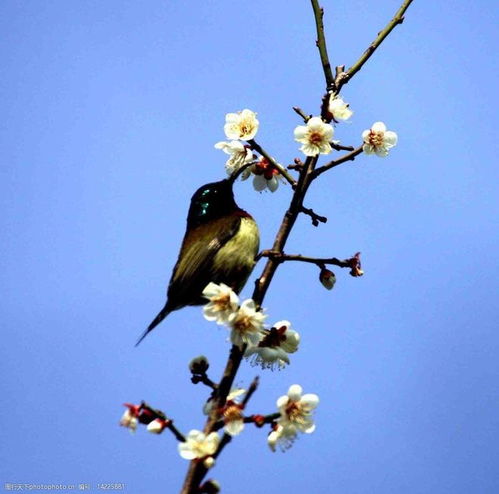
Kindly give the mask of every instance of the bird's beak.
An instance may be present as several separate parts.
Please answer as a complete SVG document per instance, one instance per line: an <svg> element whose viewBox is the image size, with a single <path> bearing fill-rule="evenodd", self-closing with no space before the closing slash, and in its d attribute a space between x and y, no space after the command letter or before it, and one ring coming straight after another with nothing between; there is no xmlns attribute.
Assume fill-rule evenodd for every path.
<svg viewBox="0 0 499 494"><path fill-rule="evenodd" d="M232 185L236 180L245 170L251 166L255 164L252 162L244 165L239 168L234 172L232 173L228 179L229 183Z"/></svg>

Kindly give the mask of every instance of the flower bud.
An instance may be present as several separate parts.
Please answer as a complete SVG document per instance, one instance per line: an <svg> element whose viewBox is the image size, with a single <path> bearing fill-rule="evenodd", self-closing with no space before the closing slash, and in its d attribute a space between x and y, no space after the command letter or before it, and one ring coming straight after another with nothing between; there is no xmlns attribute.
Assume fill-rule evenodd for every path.
<svg viewBox="0 0 499 494"><path fill-rule="evenodd" d="M148 424L147 429L149 432L157 434L161 434L166 427L168 423L164 420L159 418L152 421Z"/></svg>
<svg viewBox="0 0 499 494"><path fill-rule="evenodd" d="M219 493L221 489L220 485L216 480L212 479L211 479L203 483L203 484L200 488L200 492L204 494L217 494Z"/></svg>
<svg viewBox="0 0 499 494"><path fill-rule="evenodd" d="M257 427L263 427L263 426L265 423L265 416L260 414L256 414L252 416L254 423Z"/></svg>
<svg viewBox="0 0 499 494"><path fill-rule="evenodd" d="M211 456L207 456L203 462L204 467L208 469L212 468L213 467L215 463L215 459Z"/></svg>
<svg viewBox="0 0 499 494"><path fill-rule="evenodd" d="M201 355L197 357L192 359L189 364L189 368L191 373L194 374L205 374L209 367L209 363L207 358L203 355Z"/></svg>
<svg viewBox="0 0 499 494"><path fill-rule="evenodd" d="M336 280L335 274L331 271L325 268L322 268L320 274L319 279L321 283L326 289L330 290L334 287Z"/></svg>

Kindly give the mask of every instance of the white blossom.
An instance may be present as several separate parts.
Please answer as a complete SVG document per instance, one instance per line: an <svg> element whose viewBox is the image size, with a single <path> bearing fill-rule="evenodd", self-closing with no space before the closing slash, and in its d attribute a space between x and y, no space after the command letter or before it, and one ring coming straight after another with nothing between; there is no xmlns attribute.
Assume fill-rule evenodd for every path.
<svg viewBox="0 0 499 494"><path fill-rule="evenodd" d="M395 132L386 130L386 125L382 122L375 122L370 129L363 131L362 136L364 142L363 149L364 153L369 154L375 154L379 157L385 157L388 155L388 151L397 144L398 138L397 134Z"/></svg>
<svg viewBox="0 0 499 494"><path fill-rule="evenodd" d="M311 434L315 429L315 425L312 418L312 412L317 406L319 402L319 397L315 394L308 394L302 395L302 387L297 384L290 386L287 395L281 396L277 401L277 406L281 415L277 422L291 433L293 430Z"/></svg>
<svg viewBox="0 0 499 494"><path fill-rule="evenodd" d="M263 175L255 175L253 181L253 186L256 191L261 192L268 188L271 192L275 192L277 190L279 183L276 177L272 176L270 179L266 179Z"/></svg>
<svg viewBox="0 0 499 494"><path fill-rule="evenodd" d="M275 452L278 445L282 452L290 448L297 437L296 430L290 428L286 428L279 424L276 424L273 429L268 436L267 442L271 450Z"/></svg>
<svg viewBox="0 0 499 494"><path fill-rule="evenodd" d="M329 103L328 110L332 115L335 121L342 120L347 120L353 115L353 111L349 109L349 105L339 96L332 93L330 97Z"/></svg>
<svg viewBox="0 0 499 494"><path fill-rule="evenodd" d="M223 324L227 322L230 316L238 310L239 299L236 293L228 286L222 283L218 285L212 282L210 282L205 288L202 293L203 297L207 298L209 301L203 308L204 317L209 321L214 321L218 324Z"/></svg>
<svg viewBox="0 0 499 494"><path fill-rule="evenodd" d="M313 117L308 120L306 125L295 127L294 134L295 141L302 143L300 150L307 156L315 156L319 154L329 154L332 149L330 143L334 133L333 127L329 124L324 123L320 117Z"/></svg>
<svg viewBox="0 0 499 494"><path fill-rule="evenodd" d="M297 437L298 432L311 433L315 430L315 425L312 418L312 412L317 406L319 402L318 396L314 394L308 394L302 395L302 390L301 385L291 385L287 395L281 396L277 401L277 405L280 415L273 427L272 431L269 435L267 440L270 448L275 451L277 445L283 450L288 449Z"/></svg>
<svg viewBox="0 0 499 494"><path fill-rule="evenodd" d="M259 122L256 117L256 113L248 109L246 109L239 112L226 114L226 122L224 126L224 131L228 139L237 140L241 139L247 141L253 139L257 132L259 124Z"/></svg>
<svg viewBox="0 0 499 494"><path fill-rule="evenodd" d="M246 350L245 357L250 359L253 365L260 365L263 369L268 368L272 369L277 368L281 369L290 363L288 355L297 351L300 340L300 336L295 330L291 329L291 323L288 321L279 321L269 330L263 329L260 334L261 339L257 346L251 347Z"/></svg>
<svg viewBox="0 0 499 494"><path fill-rule="evenodd" d="M246 299L241 305L238 311L231 314L228 319L228 322L231 328L230 340L235 345L241 346L244 344L251 346L257 345L260 340L260 333L263 328L263 323L267 316L261 311L257 311L255 303L252 299Z"/></svg>
<svg viewBox="0 0 499 494"><path fill-rule="evenodd" d="M268 188L272 193L276 191L279 185L279 180L280 176L278 168L272 165L266 158L262 157L255 165L251 167L251 171L254 175L253 186L256 191L261 192Z"/></svg>
<svg viewBox="0 0 499 494"><path fill-rule="evenodd" d="M239 140L233 140L229 142L222 141L215 144L215 148L223 150L225 153L230 155L230 158L226 161L225 166L226 171L229 176L236 172L238 170L244 165L251 162L253 159L253 154L250 148L245 146ZM242 180L247 179L251 173L249 169L247 169L242 172L241 176Z"/></svg>
<svg viewBox="0 0 499 494"><path fill-rule="evenodd" d="M181 457L188 460L192 460L198 458L202 458L213 455L217 450L220 438L217 432L211 432L210 434L206 435L202 432L198 430L191 430L187 436L185 442L179 442L178 447L179 453Z"/></svg>
<svg viewBox="0 0 499 494"><path fill-rule="evenodd" d="M222 413L224 422L224 431L231 436L235 436L239 434L244 428L244 417L242 413L242 408L239 404L232 402L228 401L227 405L224 408Z"/></svg>

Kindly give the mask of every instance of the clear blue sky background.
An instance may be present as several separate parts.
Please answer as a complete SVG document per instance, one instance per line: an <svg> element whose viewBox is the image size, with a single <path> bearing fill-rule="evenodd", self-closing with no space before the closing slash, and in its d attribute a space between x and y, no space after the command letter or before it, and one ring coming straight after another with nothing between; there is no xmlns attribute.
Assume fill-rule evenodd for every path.
<svg viewBox="0 0 499 494"><path fill-rule="evenodd" d="M187 467L170 435L154 436L142 429L134 436L118 426L123 402L146 400L172 416L182 431L203 426L201 408L207 389L190 384L186 363L201 352L211 359L213 377L218 379L227 354L226 331L204 321L197 307L175 313L137 349L133 343L164 303L165 288L182 238L190 195L200 185L223 177L225 156L212 145L223 138L224 113L249 108L258 112L261 126L257 139L285 165L300 155L292 133L300 121L291 106L316 114L325 84L316 48L312 12L308 1L69 1L3 0L0 5L0 109L1 309L3 334L1 353L1 483L86 483L125 482L127 493L177 493ZM282 372L262 372L245 364L237 383L244 386L258 373L262 383L249 408L250 413L274 411L275 401L294 382L320 395L316 434L301 438L285 455L268 451L265 430L249 429L229 446L212 472L228 493L298 492L355 494L388 493L499 493L499 346L497 296L497 22L497 2L439 2L416 1L400 26L342 93L356 113L351 124L337 126L336 135L345 144L358 144L362 131L380 119L399 134L399 144L386 160L365 156L326 175L314 185L305 204L330 218L327 224L314 229L306 216L299 221L285 250L306 255L345 257L362 250L366 275L358 280L337 269L338 284L331 293L322 288L312 265L282 265L265 302L271 322L289 318L302 336L302 347ZM351 65L397 9L400 1L323 0L331 63ZM263 248L269 248L290 197L290 186L282 186L275 194L254 192L249 183L237 184L237 199L260 223ZM242 295L251 295L251 282Z"/></svg>

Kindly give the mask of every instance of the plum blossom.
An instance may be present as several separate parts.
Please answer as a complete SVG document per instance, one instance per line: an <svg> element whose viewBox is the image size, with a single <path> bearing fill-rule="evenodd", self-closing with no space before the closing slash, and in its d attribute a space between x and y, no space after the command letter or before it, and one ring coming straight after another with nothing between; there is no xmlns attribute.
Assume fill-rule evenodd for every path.
<svg viewBox="0 0 499 494"><path fill-rule="evenodd" d="M246 299L241 305L238 311L231 313L228 319L228 323L231 329L230 340L235 345L241 346L244 344L251 346L257 345L260 340L260 334L263 327L263 323L267 316L261 311L257 311L255 303L252 299Z"/></svg>
<svg viewBox="0 0 499 494"><path fill-rule="evenodd" d="M257 132L259 126L259 122L256 117L256 113L248 109L245 109L236 113L230 113L226 114L226 122L224 126L224 131L228 139L235 140L250 140L254 138Z"/></svg>
<svg viewBox="0 0 499 494"><path fill-rule="evenodd" d="M395 132L386 130L386 125L382 122L375 122L370 129L363 131L362 136L364 142L363 147L364 154L375 154L379 157L385 157L388 155L388 151L397 144L398 138L397 134Z"/></svg>
<svg viewBox="0 0 499 494"><path fill-rule="evenodd" d="M329 154L332 150L330 143L334 133L333 127L329 124L324 123L320 117L313 117L308 120L306 125L297 126L294 131L294 135L295 141L302 143L300 150L307 156L315 156L319 154Z"/></svg>
<svg viewBox="0 0 499 494"><path fill-rule="evenodd" d="M269 368L273 370L276 368L280 369L290 363L288 355L297 351L300 340L300 336L295 330L291 329L291 323L288 321L279 321L269 330L264 329L260 333L261 339L257 346L249 347L245 353L245 357L251 360L253 365L260 365L262 369Z"/></svg>
<svg viewBox="0 0 499 494"><path fill-rule="evenodd" d="M268 438L268 445L274 452L278 444L282 450L288 449L292 444L296 438L299 432L306 433L312 433L315 429L315 425L312 418L312 412L317 406L319 402L319 397L315 394L308 394L302 395L302 387L296 384L289 387L287 395L281 396L277 401L277 406L279 410L280 416L274 424L273 429Z"/></svg>
<svg viewBox="0 0 499 494"><path fill-rule="evenodd" d="M292 429L283 427L281 424L276 423L267 438L267 442L271 450L275 452L278 445L282 452L290 448L297 437L296 431Z"/></svg>
<svg viewBox="0 0 499 494"><path fill-rule="evenodd" d="M328 111L332 114L334 121L343 120L347 120L353 115L353 111L349 109L349 105L339 96L332 93L329 100Z"/></svg>
<svg viewBox="0 0 499 494"><path fill-rule="evenodd" d="M277 406L281 415L277 422L285 428L294 429L301 432L310 433L315 430L315 425L312 418L312 412L317 406L319 402L319 397L315 394L308 394L302 395L302 387L297 384L290 386L287 395L281 396L277 401Z"/></svg>
<svg viewBox="0 0 499 494"><path fill-rule="evenodd" d="M217 432L211 432L210 434L206 435L202 432L198 430L191 430L187 436L185 442L180 442L178 446L178 450L181 457L185 459L190 460L212 456L217 450L220 438Z"/></svg>
<svg viewBox="0 0 499 494"><path fill-rule="evenodd" d="M269 162L266 158L262 157L255 165L251 167L251 171L254 175L253 186L255 190L261 192L268 188L271 192L275 192L279 185L279 170Z"/></svg>
<svg viewBox="0 0 499 494"><path fill-rule="evenodd" d="M222 415L224 422L224 431L228 434L232 436L238 435L244 428L244 416L242 412L242 405L233 401L228 400L226 406L223 408Z"/></svg>
<svg viewBox="0 0 499 494"><path fill-rule="evenodd" d="M204 317L209 321L214 321L218 324L223 324L227 322L230 316L238 310L239 299L236 293L228 286L222 283L218 285L212 282L210 282L205 288L202 293L203 297L207 298L209 301L203 308Z"/></svg>
<svg viewBox="0 0 499 494"><path fill-rule="evenodd" d="M229 176L238 170L244 165L251 162L253 159L253 154L250 148L244 145L239 140L233 140L229 142L222 141L215 144L214 148L223 150L225 153L230 155L229 159L226 161L225 166L226 171ZM252 173L247 169L242 172L241 176L242 180L247 179Z"/></svg>

